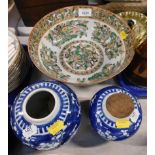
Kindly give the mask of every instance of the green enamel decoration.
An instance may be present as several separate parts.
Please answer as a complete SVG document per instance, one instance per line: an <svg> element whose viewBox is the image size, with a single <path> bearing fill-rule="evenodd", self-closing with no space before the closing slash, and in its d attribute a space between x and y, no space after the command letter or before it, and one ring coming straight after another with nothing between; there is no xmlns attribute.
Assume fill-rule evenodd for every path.
<svg viewBox="0 0 155 155"><path fill-rule="evenodd" d="M35 26L32 31L30 35L29 42L29 50L30 56L33 62L40 71L48 76L52 79L55 79L60 81L78 85L89 85L100 82L104 81L113 77L126 68L133 58L134 52L132 44L132 34L129 28L126 23L119 18L114 14L108 11L102 9L98 7L90 6L71 6L54 11L42 18ZM79 13L79 9L83 9L87 8L91 9L91 16L81 16ZM123 40L120 35L123 31L127 37Z"/></svg>

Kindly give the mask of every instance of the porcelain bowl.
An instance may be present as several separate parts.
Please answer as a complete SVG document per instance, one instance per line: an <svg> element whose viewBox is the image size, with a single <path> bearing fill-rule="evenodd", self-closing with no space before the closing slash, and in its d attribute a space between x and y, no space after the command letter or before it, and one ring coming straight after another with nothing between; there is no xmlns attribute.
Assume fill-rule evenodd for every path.
<svg viewBox="0 0 155 155"><path fill-rule="evenodd" d="M72 6L59 9L48 14L39 20L34 27L30 34L29 39L28 45L29 53L31 59L35 66L43 73L49 77L56 80L76 85L90 85L100 83L109 79L115 76L125 69L130 63L134 55L133 42L133 35L130 28L124 20L117 15L109 11L103 9L99 7L91 6L84 6Z"/></svg>

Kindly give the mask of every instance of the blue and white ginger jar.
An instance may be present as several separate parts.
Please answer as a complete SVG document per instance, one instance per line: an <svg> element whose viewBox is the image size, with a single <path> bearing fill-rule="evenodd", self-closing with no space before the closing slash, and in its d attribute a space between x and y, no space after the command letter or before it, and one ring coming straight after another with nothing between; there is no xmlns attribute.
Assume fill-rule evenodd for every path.
<svg viewBox="0 0 155 155"><path fill-rule="evenodd" d="M140 105L137 100L131 93L124 89L119 87L112 86L104 88L96 93L92 99L90 105L89 111L89 115L92 127L93 127L98 134L102 137L107 140L114 140L114 141L127 139L136 133L140 126L142 121L142 110ZM122 93L127 95L131 98L134 105L134 109L130 115L124 118L120 118L122 119L113 116L109 113L106 106L106 102L107 98L113 94L117 94L118 93ZM119 122L120 126L118 128L118 124ZM121 124L122 126L124 122L124 126L121 127Z"/></svg>
<svg viewBox="0 0 155 155"><path fill-rule="evenodd" d="M56 81L42 81L44 82L39 82L31 85L25 88L16 98L11 108L10 120L12 129L14 130L16 135L22 142L24 144L38 150L45 150L54 149L62 145L68 141L76 132L79 126L80 122L81 114L81 109L77 97L73 91L68 87L64 84L60 83Z"/></svg>

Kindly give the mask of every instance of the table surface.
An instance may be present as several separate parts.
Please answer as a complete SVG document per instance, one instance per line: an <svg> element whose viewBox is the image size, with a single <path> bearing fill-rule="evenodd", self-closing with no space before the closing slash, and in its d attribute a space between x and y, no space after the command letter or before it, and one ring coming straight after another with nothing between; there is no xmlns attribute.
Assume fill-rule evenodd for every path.
<svg viewBox="0 0 155 155"><path fill-rule="evenodd" d="M143 114L143 118L142 123L140 128L136 134L130 138L126 140L114 142L110 142L106 141L99 136L92 128L89 121L88 114L89 102L92 97L96 92L104 87L111 85L116 85L115 81L113 80L108 80L108 81L98 84L91 86L83 87L79 87L71 85L69 85L75 92L79 98L82 109L82 115L81 124L79 129L77 133L71 140L71 141L59 148L55 150L45 151L38 151L31 149L24 145L22 145L20 141L18 141L12 132L12 131L9 127L9 155L80 155L85 155L87 154L92 155L96 154L97 155L146 155L147 153L147 99L139 99L137 100L141 103ZM31 75L30 79L30 83L34 82L41 79L46 80L51 80L38 71L36 68L34 68ZM15 13L11 13L10 16L9 25L15 27L17 26L16 23L19 19L19 15L16 8L13 9ZM21 36L19 37L21 42L26 44L27 42L28 36L27 33L25 38L25 36ZM22 32L26 32L31 30L31 28L22 27Z"/></svg>

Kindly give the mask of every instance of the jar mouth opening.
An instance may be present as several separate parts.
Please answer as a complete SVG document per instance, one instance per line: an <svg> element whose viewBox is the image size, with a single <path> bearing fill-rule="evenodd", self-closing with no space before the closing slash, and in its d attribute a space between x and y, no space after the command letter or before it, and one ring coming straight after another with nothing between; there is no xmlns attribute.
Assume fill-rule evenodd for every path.
<svg viewBox="0 0 155 155"><path fill-rule="evenodd" d="M28 122L30 122L34 124L42 124L50 122L57 114L59 111L60 107L60 103L58 95L52 90L44 88L39 89L35 90L29 94L28 95L25 99L24 103L23 104L23 114L25 118Z"/></svg>
<svg viewBox="0 0 155 155"><path fill-rule="evenodd" d="M39 119L43 118L47 116L53 111L55 104L55 100L54 96L50 93L46 91L41 91L39 92L38 92L32 95L28 100L26 106L26 111L29 116L35 119Z"/></svg>

